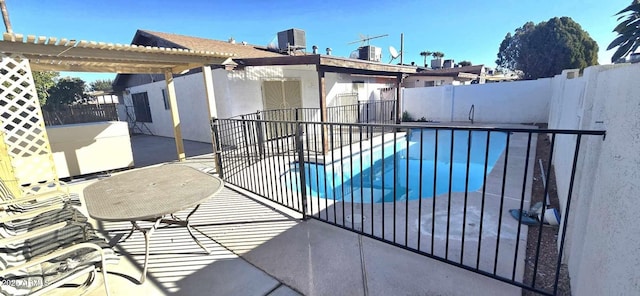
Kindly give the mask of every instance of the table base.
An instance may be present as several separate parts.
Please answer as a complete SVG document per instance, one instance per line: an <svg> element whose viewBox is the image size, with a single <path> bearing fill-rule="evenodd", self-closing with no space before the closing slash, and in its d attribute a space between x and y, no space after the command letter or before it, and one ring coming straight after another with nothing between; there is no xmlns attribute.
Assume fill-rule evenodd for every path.
<svg viewBox="0 0 640 296"><path fill-rule="evenodd" d="M146 229L139 226L136 221L131 221L132 227L130 231L125 238L119 242L123 242L130 238L134 231L138 230L143 233L145 240L145 253L144 266L140 280L140 284L144 283L146 279L146 275L148 267L149 252L150 246L150 239L152 235L161 223L172 225L178 225L186 227L191 237L208 255L212 252L202 244L194 234L192 230L192 226L190 225L189 218L196 212L200 205L198 205L189 213L185 219L182 219L173 214L170 215L170 218L160 217L154 220L148 220L154 222L153 227Z"/></svg>

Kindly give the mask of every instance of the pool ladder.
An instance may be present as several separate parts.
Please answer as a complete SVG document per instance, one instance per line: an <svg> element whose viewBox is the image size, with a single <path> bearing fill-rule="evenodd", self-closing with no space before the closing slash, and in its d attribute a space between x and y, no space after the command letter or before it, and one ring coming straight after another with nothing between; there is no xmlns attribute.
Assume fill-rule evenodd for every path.
<svg viewBox="0 0 640 296"><path fill-rule="evenodd" d="M472 104L470 109L469 112L468 118L471 122L472 125L474 122L475 109L475 105L473 104Z"/></svg>

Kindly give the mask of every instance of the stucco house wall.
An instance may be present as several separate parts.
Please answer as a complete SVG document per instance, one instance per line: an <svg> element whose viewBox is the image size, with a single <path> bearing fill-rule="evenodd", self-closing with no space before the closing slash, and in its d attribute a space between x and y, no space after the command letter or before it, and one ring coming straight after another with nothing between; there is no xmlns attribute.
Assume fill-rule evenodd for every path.
<svg viewBox="0 0 640 296"><path fill-rule="evenodd" d="M250 66L236 70L212 69L215 107L217 112L214 116L218 118L227 118L238 115L251 113L264 109L262 83L268 81L296 80L301 81L302 108L319 108L318 74L314 65L292 65L288 66ZM205 99L204 80L201 72L174 78L183 138L189 140L204 142L211 142L211 137ZM335 106L344 104L339 97L344 94L357 93L357 100L362 101L380 100L381 94L381 89L393 87L394 79L389 78L354 76L342 73L325 73L325 86L327 94L327 106ZM131 98L132 94L143 92L147 92L152 119L152 123L143 123L153 135L173 137L173 128L170 111L165 109L162 94L162 90L166 88L166 83L162 80L128 88L123 100L128 107L133 105ZM319 112L314 119L319 121Z"/></svg>
<svg viewBox="0 0 640 296"><path fill-rule="evenodd" d="M201 73L198 73L174 78L179 113L180 113L182 135L184 139L189 140L205 142L211 142L211 135L209 129L209 121L206 106L204 84L204 80ZM165 108L162 90L167 88L165 81L157 81L148 84L131 87L125 92L124 99L125 105L132 106L132 95L136 93L147 92L152 122L148 123L137 123L140 125L144 124L152 134L160 136L173 137L173 125L170 110ZM129 107L129 113L132 114L133 110ZM141 130L146 133L148 131L144 128Z"/></svg>
<svg viewBox="0 0 640 296"><path fill-rule="evenodd" d="M218 106L218 118L226 118L237 115L251 113L263 109L262 81L300 80L301 84L302 105L306 108L314 107L318 107L318 84L317 73L314 66L308 65L296 65L294 66L271 66L247 67L241 70L235 70L229 71L222 69L213 70L214 90L216 97L216 106Z"/></svg>

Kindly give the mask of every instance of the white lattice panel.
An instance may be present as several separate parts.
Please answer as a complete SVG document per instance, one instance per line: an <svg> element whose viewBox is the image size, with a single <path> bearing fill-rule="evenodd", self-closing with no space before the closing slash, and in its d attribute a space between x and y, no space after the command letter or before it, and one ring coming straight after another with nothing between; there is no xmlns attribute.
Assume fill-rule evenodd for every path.
<svg viewBox="0 0 640 296"><path fill-rule="evenodd" d="M4 139L13 165L16 179L22 184L33 184L46 181L57 181L57 176L48 139L46 133L44 122L28 60L19 55L0 53L1 60L0 65L0 116L1 122L0 127L5 135Z"/></svg>

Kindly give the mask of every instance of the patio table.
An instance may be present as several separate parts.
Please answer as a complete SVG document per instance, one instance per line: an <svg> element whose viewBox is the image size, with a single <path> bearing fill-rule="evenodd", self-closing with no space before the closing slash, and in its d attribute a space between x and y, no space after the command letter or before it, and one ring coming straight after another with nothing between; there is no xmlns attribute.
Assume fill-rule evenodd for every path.
<svg viewBox="0 0 640 296"><path fill-rule="evenodd" d="M128 234L122 241L127 240L136 229L144 233L145 243L145 259L140 284L145 282L149 255L149 243L151 235L159 227L160 223L175 224L185 227L193 239L207 254L211 253L193 234L189 219L197 210L201 203L215 195L223 188L224 184L221 179L184 165L164 165L156 167L137 170L116 175L87 186L84 190L84 196L88 214L96 220L114 222L130 222L133 226ZM174 213L194 207L184 220L178 217ZM137 221L152 221L153 225L146 229L138 225Z"/></svg>

